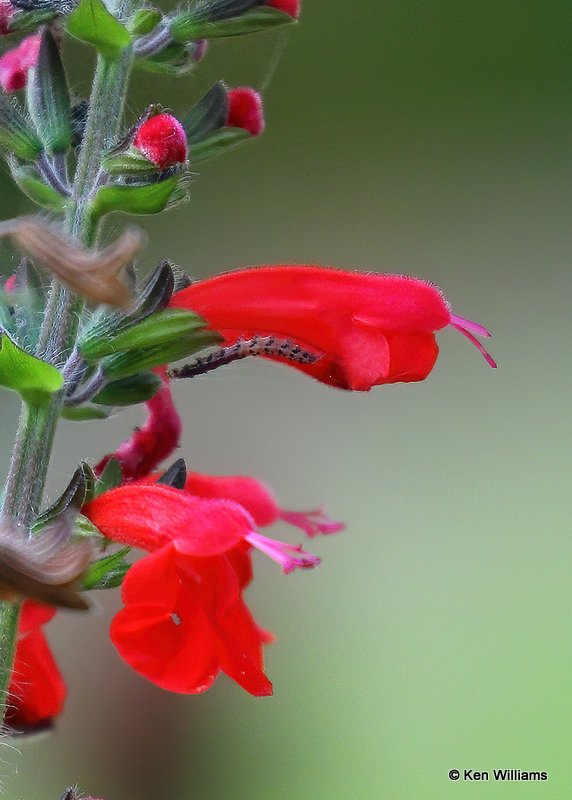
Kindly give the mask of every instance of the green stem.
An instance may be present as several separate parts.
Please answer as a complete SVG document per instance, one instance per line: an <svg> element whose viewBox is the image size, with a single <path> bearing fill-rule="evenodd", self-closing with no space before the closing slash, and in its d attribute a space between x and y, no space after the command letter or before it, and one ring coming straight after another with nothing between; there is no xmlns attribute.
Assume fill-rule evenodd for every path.
<svg viewBox="0 0 572 800"><path fill-rule="evenodd" d="M127 48L117 60L108 60L99 55L90 102L90 109L74 181L74 204L66 220L67 229L74 239L87 247L93 246L98 239L99 227L93 220L90 210L90 203L96 191L103 153L116 139L121 125L132 59L132 48ZM60 365L69 354L75 340L82 304L80 300L61 283L53 281L38 345L38 351L44 359Z"/></svg>
<svg viewBox="0 0 572 800"><path fill-rule="evenodd" d="M66 228L71 236L86 247L95 246L99 231L90 214L90 202L96 189L103 153L116 139L122 120L129 75L132 62L132 50L128 47L117 60L110 61L99 56L90 101L90 111L74 180L74 205L66 220ZM54 435L63 400L63 393L58 393L47 408L36 408L23 404L11 463L2 504L2 513L15 519L28 526L37 514L43 494ZM44 359L61 367L73 349L83 303L59 282L53 281L40 334L38 352ZM4 716L6 696L12 673L18 627L19 605L0 601L0 723Z"/></svg>

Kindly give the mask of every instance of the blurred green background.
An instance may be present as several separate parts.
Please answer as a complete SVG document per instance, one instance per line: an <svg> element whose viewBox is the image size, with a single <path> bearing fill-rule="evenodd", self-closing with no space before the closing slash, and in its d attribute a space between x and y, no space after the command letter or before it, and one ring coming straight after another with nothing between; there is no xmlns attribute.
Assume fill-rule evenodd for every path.
<svg viewBox="0 0 572 800"><path fill-rule="evenodd" d="M182 453L196 471L252 474L271 483L288 509L323 504L349 525L346 533L311 543L324 560L320 570L286 577L261 558L247 599L262 623L279 635L266 658L276 697L255 700L222 676L204 697L169 696L128 670L107 640L107 625L120 600L106 596L92 618L61 614L47 629L70 688L66 711L52 737L0 745L0 773L7 800L55 800L69 783L106 800L307 800L447 800L451 798L566 798L572 796L572 613L570 511L570 349L572 161L572 9L568 2L485 0L478 3L362 0L358 3L305 0L301 25L286 36L286 49L266 92L267 133L262 139L199 169L189 206L150 221L146 268L166 255L199 277L246 264L308 262L416 274L440 284L457 312L490 326L499 370L491 371L468 342L451 331L440 334L441 357L425 383L379 388L365 395L342 394L270 363L244 363L174 389L187 425ZM129 102L133 116L154 100L182 113L214 78L261 86L284 36L273 34L215 45L195 75L176 82L140 75ZM114 447L143 417L134 410L105 423L62 424L54 456L50 496L63 486L80 457L96 458ZM6 470L17 414L16 397L3 395L1 466ZM494 783L494 768L548 771L545 783ZM452 768L492 771L488 785L447 779ZM5 216L29 209L25 202L5 191L1 197ZM78 65L77 91L85 89L85 50L68 51Z"/></svg>

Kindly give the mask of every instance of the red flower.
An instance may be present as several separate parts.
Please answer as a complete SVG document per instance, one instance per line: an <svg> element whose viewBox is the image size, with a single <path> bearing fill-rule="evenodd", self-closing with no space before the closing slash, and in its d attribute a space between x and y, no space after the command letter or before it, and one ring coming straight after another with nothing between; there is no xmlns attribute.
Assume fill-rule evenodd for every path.
<svg viewBox="0 0 572 800"><path fill-rule="evenodd" d="M113 456L119 461L124 479L131 480L143 477L154 469L178 447L182 429L181 421L173 401L167 380L164 376L164 370L155 370L163 379L163 385L153 398L146 402L148 417L144 425L134 431L130 438L121 444ZM96 471L99 475L111 456L107 456L96 466Z"/></svg>
<svg viewBox="0 0 572 800"><path fill-rule="evenodd" d="M0 35L4 35L8 34L11 20L15 12L14 6L7 0L0 0Z"/></svg>
<svg viewBox="0 0 572 800"><path fill-rule="evenodd" d="M9 701L6 720L9 727L19 730L23 730L46 725L63 710L66 694L66 687L43 632L40 627L55 615L55 609L32 601L26 601L23 606L19 629L14 668L9 689Z"/></svg>
<svg viewBox="0 0 572 800"><path fill-rule="evenodd" d="M251 88L247 87L240 87L228 90L228 113L226 123L227 126L241 128L249 132L253 137L263 133L265 125L262 98L258 92Z"/></svg>
<svg viewBox="0 0 572 800"><path fill-rule="evenodd" d="M180 122L172 115L165 113L161 113L146 120L138 130L133 143L143 154L159 168L164 169L187 161L187 141L184 129Z"/></svg>
<svg viewBox="0 0 572 800"><path fill-rule="evenodd" d="M472 334L490 336L484 327L452 314L439 288L421 280L403 276L353 272L309 266L275 266L239 270L194 283L173 296L170 306L192 309L208 320L211 327L221 333L227 343L268 335L292 340L317 359L310 363L290 362L292 366L327 384L345 389L367 391L376 385L424 380L434 366L438 352L434 333L450 324L458 329L479 348L491 366L497 365ZM274 354L270 358L287 363L287 359Z"/></svg>
<svg viewBox="0 0 572 800"><path fill-rule="evenodd" d="M21 89L26 86L28 70L36 64L39 53L41 39L40 35L32 35L23 39L19 45L3 54L0 58L0 85L5 92L13 92Z"/></svg>
<svg viewBox="0 0 572 800"><path fill-rule="evenodd" d="M169 544L134 565L125 578L122 593L125 608L117 614L112 623L110 635L121 656L139 673L164 689L184 693L201 693L209 688L221 669L251 694L262 696L272 694L272 686L263 672L262 644L264 639L242 599L238 579L230 561L224 557L197 558L180 551L175 544Z"/></svg>
<svg viewBox="0 0 572 800"><path fill-rule="evenodd" d="M240 595L252 578L250 548L255 547L279 563L284 572L317 566L319 559L298 547L270 539L256 532L254 519L240 504L227 499L205 499L162 485L133 483L104 493L84 507L83 512L106 537L118 542L152 552L130 569L124 582L123 597L125 606L112 623L111 638L123 658L137 671L161 687L179 692L195 693L205 691L221 669L253 695L271 694L271 686L263 672L261 647L273 638L256 625Z"/></svg>
<svg viewBox="0 0 572 800"><path fill-rule="evenodd" d="M266 0L265 5L281 11L287 14L297 20L300 14L301 0Z"/></svg>
<svg viewBox="0 0 572 800"><path fill-rule="evenodd" d="M205 498L225 498L239 504L249 512L259 527L265 527L281 520L300 528L310 537L320 534L329 534L338 532L344 529L344 524L333 520L320 508L309 511L289 511L281 508L272 490L262 482L251 477L243 476L212 476L193 472L188 475L185 490L197 496Z"/></svg>

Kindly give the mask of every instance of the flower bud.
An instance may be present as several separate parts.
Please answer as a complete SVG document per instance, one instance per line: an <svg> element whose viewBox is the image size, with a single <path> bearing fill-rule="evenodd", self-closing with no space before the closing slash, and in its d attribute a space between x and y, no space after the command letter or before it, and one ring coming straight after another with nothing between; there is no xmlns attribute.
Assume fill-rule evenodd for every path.
<svg viewBox="0 0 572 800"><path fill-rule="evenodd" d="M161 113L146 120L138 130L133 143L143 154L159 168L164 169L187 161L187 138L183 127L175 117L166 113Z"/></svg>
<svg viewBox="0 0 572 800"><path fill-rule="evenodd" d="M9 28L12 17L15 13L15 9L9 1L10 0L0 0L0 35L5 35L10 32Z"/></svg>
<svg viewBox="0 0 572 800"><path fill-rule="evenodd" d="M226 125L230 127L241 128L247 131L254 137L263 133L265 125L262 100L260 94L253 89L248 87L239 87L228 91L228 112Z"/></svg>
<svg viewBox="0 0 572 800"><path fill-rule="evenodd" d="M5 92L13 92L21 89L26 86L27 78L29 69L35 65L38 58L41 40L40 35L32 35L27 37L16 47L3 54L0 58L0 85Z"/></svg>
<svg viewBox="0 0 572 800"><path fill-rule="evenodd" d="M190 44L192 58L195 63L199 63L203 58L205 56L208 49L208 39L200 39Z"/></svg>
<svg viewBox="0 0 572 800"><path fill-rule="evenodd" d="M266 0L265 6L267 6L283 12L296 20L299 18L301 7L301 0Z"/></svg>

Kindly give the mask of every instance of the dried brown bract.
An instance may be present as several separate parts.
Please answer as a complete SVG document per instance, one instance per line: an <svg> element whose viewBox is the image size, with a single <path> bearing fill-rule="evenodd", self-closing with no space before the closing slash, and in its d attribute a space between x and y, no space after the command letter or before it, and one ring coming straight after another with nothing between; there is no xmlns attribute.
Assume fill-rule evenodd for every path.
<svg viewBox="0 0 572 800"><path fill-rule="evenodd" d="M34 216L25 216L12 219L0 224L0 237L9 236L20 250L69 286L73 291L94 303L102 303L127 308L132 298L128 279L120 273L130 265L144 244L145 236L139 228L129 227L111 244L102 250L89 250L82 247L42 218Z"/></svg>
<svg viewBox="0 0 572 800"><path fill-rule="evenodd" d="M92 544L88 539L72 540L71 534L75 512L62 514L53 520L39 533L31 535L27 528L8 518L0 519L0 600L15 602L23 598L29 598L53 605L78 610L89 609L88 604L77 591L79 579L85 571L92 558Z"/></svg>

